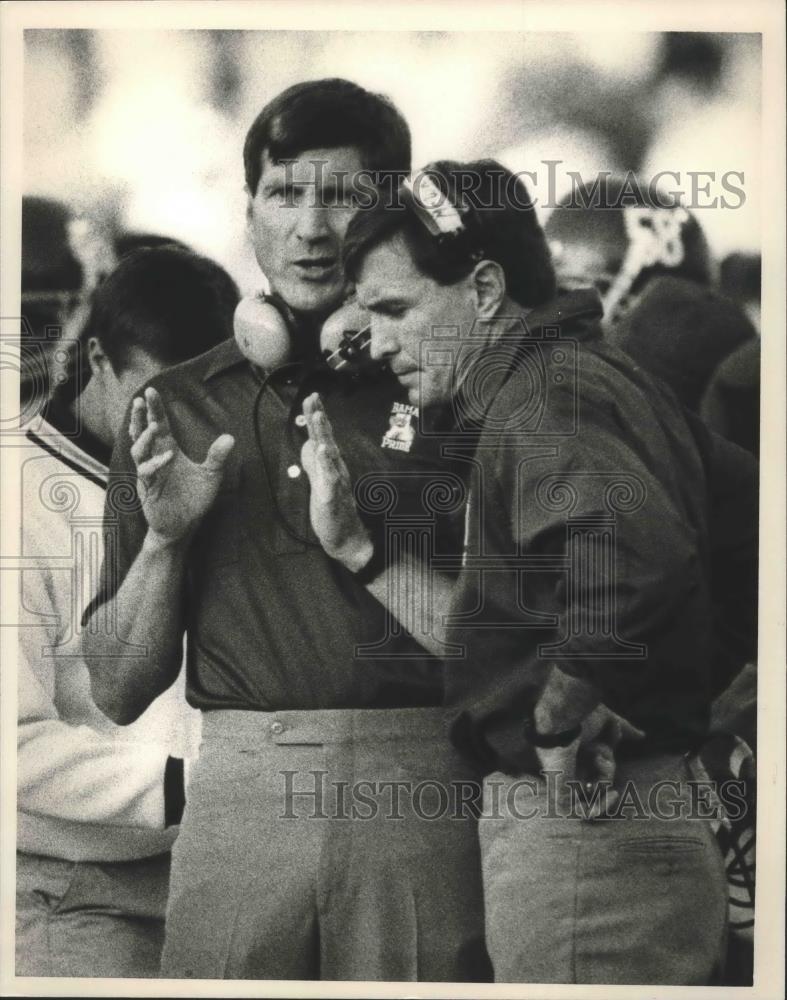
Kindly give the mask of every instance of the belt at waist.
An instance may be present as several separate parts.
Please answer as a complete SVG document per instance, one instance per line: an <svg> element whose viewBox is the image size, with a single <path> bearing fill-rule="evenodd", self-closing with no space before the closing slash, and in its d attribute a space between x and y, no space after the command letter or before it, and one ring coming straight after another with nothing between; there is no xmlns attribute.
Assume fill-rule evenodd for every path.
<svg viewBox="0 0 787 1000"><path fill-rule="evenodd" d="M289 710L266 712L231 710L213 710L203 712L202 742L262 743L283 745L394 741L398 739L443 741L448 744L448 724L444 708L408 708L404 709L359 709Z"/></svg>

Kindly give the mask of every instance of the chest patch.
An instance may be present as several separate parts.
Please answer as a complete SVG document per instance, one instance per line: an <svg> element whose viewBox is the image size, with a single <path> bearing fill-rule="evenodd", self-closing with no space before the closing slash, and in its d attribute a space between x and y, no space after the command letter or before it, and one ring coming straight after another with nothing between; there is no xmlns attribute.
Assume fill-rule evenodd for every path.
<svg viewBox="0 0 787 1000"><path fill-rule="evenodd" d="M418 415L418 408L408 404L394 402L389 419L389 426L382 438L381 445L384 448L407 452L411 449L416 433L414 421Z"/></svg>

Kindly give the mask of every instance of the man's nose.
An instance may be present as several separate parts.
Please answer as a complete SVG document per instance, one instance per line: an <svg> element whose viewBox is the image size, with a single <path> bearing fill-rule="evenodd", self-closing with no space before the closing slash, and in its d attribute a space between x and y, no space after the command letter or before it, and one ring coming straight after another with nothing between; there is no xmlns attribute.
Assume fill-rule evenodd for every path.
<svg viewBox="0 0 787 1000"><path fill-rule="evenodd" d="M384 323L372 318L370 326L370 352L372 360L379 361L388 359L398 353L399 348L395 337L388 326Z"/></svg>
<svg viewBox="0 0 787 1000"><path fill-rule="evenodd" d="M297 213L297 217L295 231L297 236L304 241L313 241L328 238L333 234L329 224L327 207L319 204L312 195L311 199L304 199L303 203L294 209Z"/></svg>

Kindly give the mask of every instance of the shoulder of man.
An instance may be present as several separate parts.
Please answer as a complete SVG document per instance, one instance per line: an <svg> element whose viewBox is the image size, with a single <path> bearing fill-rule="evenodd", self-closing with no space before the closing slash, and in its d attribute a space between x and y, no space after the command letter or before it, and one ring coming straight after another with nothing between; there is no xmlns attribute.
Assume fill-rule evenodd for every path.
<svg viewBox="0 0 787 1000"><path fill-rule="evenodd" d="M671 389L622 351L600 339L579 340L563 337L558 341L524 341L522 350L502 381L489 410L488 425L499 426L507 432L513 429L539 436L572 437L580 433L583 425L605 423L625 437L635 437L669 425L678 436L687 440L692 437L685 408Z"/></svg>
<svg viewBox="0 0 787 1000"><path fill-rule="evenodd" d="M470 396L466 401L472 410L484 411L487 431L490 427L509 432L536 433L566 435L575 421L574 413L580 392L585 388L580 377L581 371L601 365L594 351L602 339L601 324L603 309L598 293L591 288L561 294L549 302L532 310L513 324L498 344L490 346L481 360L479 391L469 388ZM493 357L497 347L500 357ZM586 387L592 389L592 378Z"/></svg>
<svg viewBox="0 0 787 1000"><path fill-rule="evenodd" d="M234 369L242 370L246 367L251 375L250 368L233 337L217 345L208 351L196 357L167 368L149 380L143 388L151 386L157 389L164 400L194 391L204 395L209 389L209 385L212 379Z"/></svg>

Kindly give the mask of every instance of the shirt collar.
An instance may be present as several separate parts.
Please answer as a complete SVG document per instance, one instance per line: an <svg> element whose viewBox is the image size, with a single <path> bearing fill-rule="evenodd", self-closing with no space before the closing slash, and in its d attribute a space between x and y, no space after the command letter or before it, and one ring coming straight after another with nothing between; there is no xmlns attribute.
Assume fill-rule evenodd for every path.
<svg viewBox="0 0 787 1000"><path fill-rule="evenodd" d="M213 349L209 363L206 367L201 380L205 382L235 366L247 363L246 359L233 337Z"/></svg>
<svg viewBox="0 0 787 1000"><path fill-rule="evenodd" d="M603 315L603 307L596 289L581 289L563 294L547 303L528 312L521 322L513 322L507 332L508 336L518 336L524 332L521 340L540 339L545 333L551 342L556 330L568 339L581 341L596 340L601 337L600 321ZM484 378L484 397L490 405L511 374L511 368L504 364L489 371ZM468 429L480 429L482 422L477 399L466 410L462 420ZM439 426L441 422L454 417L443 414L434 416L435 425ZM462 393L460 389L458 404L462 405ZM515 356L511 353L512 363Z"/></svg>
<svg viewBox="0 0 787 1000"><path fill-rule="evenodd" d="M525 325L531 335L544 327L570 325L570 336L575 339L596 339L601 336L600 323L603 316L603 306L598 293L593 287L564 293L544 305L531 310L525 318Z"/></svg>
<svg viewBox="0 0 787 1000"><path fill-rule="evenodd" d="M242 352L235 339L231 338L213 349L211 358L204 371L202 378L203 383L237 366L251 364ZM315 354L314 358L288 362L266 374L275 378L278 373L292 375L294 369L299 365L304 370L309 370L313 365L315 361L319 360L319 356Z"/></svg>

